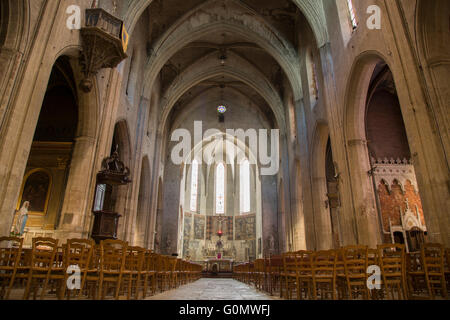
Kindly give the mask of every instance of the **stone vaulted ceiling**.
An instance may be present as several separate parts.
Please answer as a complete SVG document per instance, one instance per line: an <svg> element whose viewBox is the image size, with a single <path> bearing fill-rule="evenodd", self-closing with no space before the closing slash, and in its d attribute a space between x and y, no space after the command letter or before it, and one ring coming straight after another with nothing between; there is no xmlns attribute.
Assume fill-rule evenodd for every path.
<svg viewBox="0 0 450 320"><path fill-rule="evenodd" d="M298 24L306 8L312 8L310 1L302 1L302 11L297 1L285 0L163 0L147 1L147 8L141 14L149 24L149 38L147 43L148 63L145 72L145 84L148 91L156 79L160 80L162 97L161 106L163 113L161 123L166 123L168 119L173 119L180 110L194 99L207 94L216 94L218 100L224 96L230 96L231 92L244 94L266 119L275 119L274 126L285 127L283 100L287 91L296 99L302 98L299 72L298 43ZM131 17L138 12L137 2L145 3L138 1L131 3L127 14Z"/></svg>

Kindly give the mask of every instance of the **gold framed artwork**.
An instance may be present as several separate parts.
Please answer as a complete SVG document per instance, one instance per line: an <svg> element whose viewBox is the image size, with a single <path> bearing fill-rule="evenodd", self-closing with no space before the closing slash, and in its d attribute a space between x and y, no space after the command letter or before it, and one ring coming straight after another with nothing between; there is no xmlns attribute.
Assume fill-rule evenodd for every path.
<svg viewBox="0 0 450 320"><path fill-rule="evenodd" d="M24 176L19 199L17 205L17 209L18 211L26 200L30 202L29 214L33 215L44 216L47 214L48 205L50 197L50 193L52 185L52 177L50 172L46 169L38 168L30 171Z"/></svg>

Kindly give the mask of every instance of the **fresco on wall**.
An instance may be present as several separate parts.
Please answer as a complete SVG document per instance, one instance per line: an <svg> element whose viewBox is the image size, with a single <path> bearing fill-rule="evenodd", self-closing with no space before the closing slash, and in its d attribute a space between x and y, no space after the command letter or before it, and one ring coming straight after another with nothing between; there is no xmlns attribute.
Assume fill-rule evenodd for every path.
<svg viewBox="0 0 450 320"><path fill-rule="evenodd" d="M231 241L234 240L233 233L233 217L227 217L228 221L227 222L228 241L229 240Z"/></svg>
<svg viewBox="0 0 450 320"><path fill-rule="evenodd" d="M256 235L256 218L254 214L246 216L236 217L236 240L250 240L255 239Z"/></svg>
<svg viewBox="0 0 450 320"><path fill-rule="evenodd" d="M190 242L190 240L185 238L183 241L183 257L191 257Z"/></svg>
<svg viewBox="0 0 450 320"><path fill-rule="evenodd" d="M195 216L194 219L194 239L197 240L203 240L205 235L205 217L203 216Z"/></svg>
<svg viewBox="0 0 450 320"><path fill-rule="evenodd" d="M222 217L222 223L222 227L220 228L220 219L221 217L213 216L208 216L207 219L207 224L206 239L211 241L211 237L216 235L219 230L222 229L224 239L226 238L229 240L233 240L233 217Z"/></svg>
<svg viewBox="0 0 450 320"><path fill-rule="evenodd" d="M192 224L192 219L190 214L186 213L186 215L184 221L184 237L185 239L189 239L191 234Z"/></svg>

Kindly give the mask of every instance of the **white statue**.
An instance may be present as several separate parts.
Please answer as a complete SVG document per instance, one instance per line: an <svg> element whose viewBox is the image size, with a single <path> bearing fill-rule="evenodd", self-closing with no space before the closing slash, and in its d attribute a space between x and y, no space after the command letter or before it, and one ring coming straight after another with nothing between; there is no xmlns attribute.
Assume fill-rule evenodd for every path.
<svg viewBox="0 0 450 320"><path fill-rule="evenodd" d="M268 239L268 247L269 247L268 249L272 251L276 250L275 249L275 239L273 235L270 235Z"/></svg>
<svg viewBox="0 0 450 320"><path fill-rule="evenodd" d="M22 206L18 213L18 215L14 230L15 233L21 236L23 235L26 224L28 217L28 210L30 206L30 202L29 201L25 201Z"/></svg>

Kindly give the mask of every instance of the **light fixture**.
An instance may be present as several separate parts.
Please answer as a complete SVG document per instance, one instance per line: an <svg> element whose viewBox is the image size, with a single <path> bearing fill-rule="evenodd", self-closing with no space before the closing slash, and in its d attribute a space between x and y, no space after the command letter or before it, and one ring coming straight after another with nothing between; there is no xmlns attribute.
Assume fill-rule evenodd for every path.
<svg viewBox="0 0 450 320"><path fill-rule="evenodd" d="M224 55L220 57L222 67L223 65L224 67L226 60L226 55L225 57Z"/></svg>
<svg viewBox="0 0 450 320"><path fill-rule="evenodd" d="M222 49L220 50L221 54L219 58L220 61L222 66L225 66L226 60L227 60L226 49Z"/></svg>

